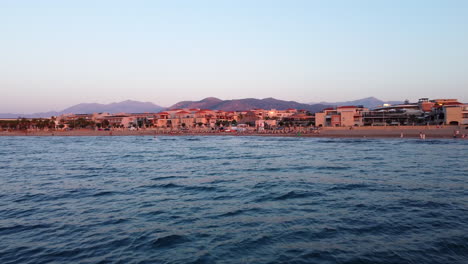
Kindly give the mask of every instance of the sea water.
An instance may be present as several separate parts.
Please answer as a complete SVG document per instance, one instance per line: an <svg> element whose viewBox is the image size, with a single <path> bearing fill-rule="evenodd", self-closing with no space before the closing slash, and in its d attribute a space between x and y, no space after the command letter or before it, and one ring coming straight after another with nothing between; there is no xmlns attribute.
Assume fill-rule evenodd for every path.
<svg viewBox="0 0 468 264"><path fill-rule="evenodd" d="M468 140L371 139L337 139L288 137L237 137L233 136L161 137L0 137L0 263L313 263L468 263Z"/></svg>

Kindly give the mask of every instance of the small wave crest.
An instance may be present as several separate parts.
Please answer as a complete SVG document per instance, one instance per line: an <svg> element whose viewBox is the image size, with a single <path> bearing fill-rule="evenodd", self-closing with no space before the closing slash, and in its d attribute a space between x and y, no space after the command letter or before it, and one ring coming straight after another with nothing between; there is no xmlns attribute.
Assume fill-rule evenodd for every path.
<svg viewBox="0 0 468 264"><path fill-rule="evenodd" d="M275 195L271 194L265 195L259 198L255 199L255 202L274 201L282 201L294 199L298 199L312 197L317 197L324 196L324 194L319 192L298 191L290 191L288 192L283 194Z"/></svg>
<svg viewBox="0 0 468 264"><path fill-rule="evenodd" d="M356 183L352 184L342 184L336 185L328 189L330 191L336 191L347 190L364 189L368 189L370 186L366 184L359 184Z"/></svg>

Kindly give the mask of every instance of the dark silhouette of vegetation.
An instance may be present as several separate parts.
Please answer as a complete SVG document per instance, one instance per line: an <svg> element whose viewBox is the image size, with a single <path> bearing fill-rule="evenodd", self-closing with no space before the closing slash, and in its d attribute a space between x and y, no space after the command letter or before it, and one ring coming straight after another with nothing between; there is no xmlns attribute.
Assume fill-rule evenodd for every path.
<svg viewBox="0 0 468 264"><path fill-rule="evenodd" d="M103 129L104 128L108 128L110 126L110 122L106 119L104 119L101 124L102 124Z"/></svg>
<svg viewBox="0 0 468 264"><path fill-rule="evenodd" d="M53 119L33 119L19 118L15 120L0 120L0 128L4 130L19 130L36 129L40 130L49 129L54 129L55 127L55 120Z"/></svg>

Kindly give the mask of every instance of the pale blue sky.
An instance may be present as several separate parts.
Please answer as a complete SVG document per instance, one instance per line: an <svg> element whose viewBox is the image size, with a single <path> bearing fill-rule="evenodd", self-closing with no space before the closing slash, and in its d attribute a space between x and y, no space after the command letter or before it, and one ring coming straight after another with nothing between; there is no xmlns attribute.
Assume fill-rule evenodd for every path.
<svg viewBox="0 0 468 264"><path fill-rule="evenodd" d="M166 107L182 100L198 100L210 96L228 99L252 97L259 98L272 97L303 102L351 100L371 96L386 100L416 100L421 97L438 98L457 98L468 103L468 1L409 1L351 1L254 1L176 1L93 1L0 0L0 77L1 97L0 112L15 112L22 113L63 109L76 103L89 102L107 103L129 99L152 102Z"/></svg>

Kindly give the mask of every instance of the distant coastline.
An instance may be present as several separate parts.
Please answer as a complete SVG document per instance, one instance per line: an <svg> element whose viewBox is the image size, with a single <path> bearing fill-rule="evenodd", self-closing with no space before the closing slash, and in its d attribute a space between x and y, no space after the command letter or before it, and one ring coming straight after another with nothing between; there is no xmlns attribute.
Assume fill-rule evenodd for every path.
<svg viewBox="0 0 468 264"><path fill-rule="evenodd" d="M46 131L42 130L32 131L6 131L0 132L0 136L101 136L263 136L286 137L308 137L343 138L420 138L421 133L425 135L425 139L446 138L451 138L468 139L468 129L462 126L389 126L387 127L358 127L350 129L342 127L328 128L322 128L319 130L298 130L267 132L244 131L246 132L194 131L166 130L148 129L134 130L136 131L115 129L107 131L103 131L87 129L81 129L65 131L54 130Z"/></svg>

